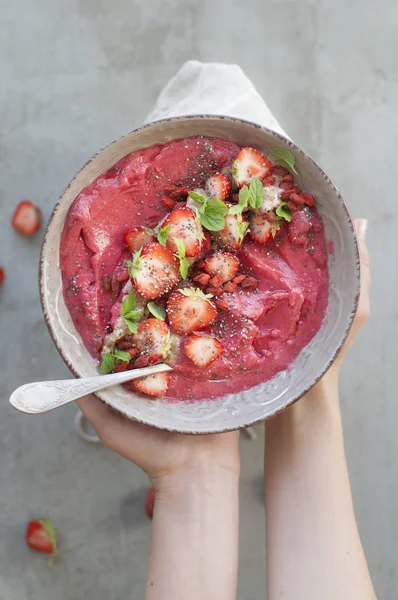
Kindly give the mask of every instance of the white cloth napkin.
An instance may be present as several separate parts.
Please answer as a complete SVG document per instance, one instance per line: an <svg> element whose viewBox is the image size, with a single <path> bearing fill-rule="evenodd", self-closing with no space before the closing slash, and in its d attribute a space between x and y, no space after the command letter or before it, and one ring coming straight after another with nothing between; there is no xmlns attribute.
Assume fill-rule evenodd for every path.
<svg viewBox="0 0 398 600"><path fill-rule="evenodd" d="M238 65L230 65L218 63L202 63L198 61L187 61L178 72L166 85L161 92L154 108L147 117L146 123L173 116L200 114L219 114L246 119L267 127L283 135L287 136L251 82Z"/></svg>

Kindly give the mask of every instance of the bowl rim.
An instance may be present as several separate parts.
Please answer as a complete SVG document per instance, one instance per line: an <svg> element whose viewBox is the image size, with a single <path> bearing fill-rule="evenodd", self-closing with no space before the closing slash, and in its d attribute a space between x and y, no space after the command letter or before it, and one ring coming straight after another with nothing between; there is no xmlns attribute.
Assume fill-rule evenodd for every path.
<svg viewBox="0 0 398 600"><path fill-rule="evenodd" d="M206 113L193 114L168 117L147 123L125 133L102 147L86 161L70 180L60 195L51 213L45 228L40 250L38 277L40 302L45 322L51 338L64 363L76 378L80 377L72 364L66 357L54 331L45 307L44 296L44 275L43 271L44 255L49 228L65 194L77 176L100 154L107 148L129 136L163 123L174 122L182 122L188 120L207 120L236 122L257 129L273 136L291 148L293 152L298 153L318 171L332 189L337 200L339 200L352 234L352 239L354 247L356 279L356 290L346 329L339 345L331 357L314 381L303 392L293 396L287 404L268 415L254 420L250 420L245 424L238 427L215 427L205 431L188 431L170 427L155 425L144 419L128 416L128 418L146 426L153 427L160 430L189 435L206 435L244 429L261 423L279 414L307 394L322 378L333 364L344 344L350 332L358 307L360 293L361 271L359 249L352 217L338 189L331 179L314 159L289 138L274 130L249 120L225 115ZM115 408L106 403L99 395L93 394L110 408Z"/></svg>

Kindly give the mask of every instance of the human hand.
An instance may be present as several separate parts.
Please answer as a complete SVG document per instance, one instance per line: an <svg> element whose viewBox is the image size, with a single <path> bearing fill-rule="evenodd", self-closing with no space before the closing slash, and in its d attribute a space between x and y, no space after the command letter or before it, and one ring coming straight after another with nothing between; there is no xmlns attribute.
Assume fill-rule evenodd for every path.
<svg viewBox="0 0 398 600"><path fill-rule="evenodd" d="M87 396L77 402L86 419L92 424L102 444L141 467L148 475L156 488L163 486L185 485L193 479L198 480L203 476L208 479L212 477L219 479L225 475L234 477L239 475L239 453L237 432L207 435L189 435L173 433L144 426L123 416L93 396Z"/></svg>
<svg viewBox="0 0 398 600"><path fill-rule="evenodd" d="M327 372L311 390L304 396L310 398L317 397L318 393L337 389L340 370L344 357L356 338L367 319L370 313L369 294L371 280L369 254L366 245L365 237L367 226L367 219L355 219L354 224L357 237L360 258L361 274L360 294L358 304L357 311L353 321L351 329L345 342L334 362Z"/></svg>
<svg viewBox="0 0 398 600"><path fill-rule="evenodd" d="M338 370L342 363L344 357L356 338L359 332L366 321L370 313L369 293L371 280L370 271L370 264L369 255L365 240L367 225L368 223L366 219L355 219L354 224L357 237L360 258L361 274L360 295L356 314L349 334L332 368Z"/></svg>

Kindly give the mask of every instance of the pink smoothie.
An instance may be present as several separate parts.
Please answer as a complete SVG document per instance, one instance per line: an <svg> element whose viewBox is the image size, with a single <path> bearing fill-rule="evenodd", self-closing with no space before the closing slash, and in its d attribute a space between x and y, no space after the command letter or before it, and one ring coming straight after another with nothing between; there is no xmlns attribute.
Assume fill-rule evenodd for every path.
<svg viewBox="0 0 398 600"><path fill-rule="evenodd" d="M260 246L246 237L237 254L244 272L257 278L259 285L257 291L243 289L233 294L222 294L230 307L229 312L220 312L217 322L206 331L216 336L224 346L224 353L206 368L198 368L183 352L185 338L181 337L179 350L172 360L174 368L166 398L203 399L238 392L270 379L278 372L287 368L318 331L326 311L329 283L326 246L321 218L315 209L306 208L294 213L291 223L284 222L276 238ZM119 306L125 259L132 258L124 244L124 234L134 226L154 227L169 211L161 203L165 185L172 184L193 189L203 187L206 180L213 173L231 165L241 148L231 142L200 137L183 139L131 153L80 193L71 206L62 232L60 258L65 301L76 328L89 352L97 359L106 333L110 333Z"/></svg>

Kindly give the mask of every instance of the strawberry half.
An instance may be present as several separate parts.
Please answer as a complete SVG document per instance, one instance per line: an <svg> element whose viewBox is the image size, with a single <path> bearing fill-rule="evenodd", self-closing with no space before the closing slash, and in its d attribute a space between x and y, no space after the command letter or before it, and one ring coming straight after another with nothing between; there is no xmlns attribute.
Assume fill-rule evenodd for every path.
<svg viewBox="0 0 398 600"><path fill-rule="evenodd" d="M267 220L266 216L260 215L253 215L250 220L250 224L249 235L254 241L260 244L264 244L271 238L272 232L272 224Z"/></svg>
<svg viewBox="0 0 398 600"><path fill-rule="evenodd" d="M232 170L235 183L239 187L250 183L252 176L261 179L272 174L272 164L262 153L255 149L248 147L244 147L239 153L233 164L233 168Z"/></svg>
<svg viewBox="0 0 398 600"><path fill-rule="evenodd" d="M124 239L125 244L131 253L134 253L141 249L144 245L155 242L157 241L156 237L153 232L153 231L148 228L142 227L134 227L125 234Z"/></svg>
<svg viewBox="0 0 398 600"><path fill-rule="evenodd" d="M54 553L57 549L57 537L55 529L51 521L46 519L41 520L33 520L29 522L26 530L25 537L26 542L29 547L40 552L47 553Z"/></svg>
<svg viewBox="0 0 398 600"><path fill-rule="evenodd" d="M143 297L147 299L155 299L164 293L171 291L180 279L179 266L179 262L173 254L166 248L159 243L152 243L145 246L142 250L135 253L131 268L131 272L137 292Z"/></svg>
<svg viewBox="0 0 398 600"><path fill-rule="evenodd" d="M41 213L38 207L36 207L31 201L21 201L15 209L12 219L12 225L16 231L26 236L31 236L39 230L41 223Z"/></svg>
<svg viewBox="0 0 398 600"><path fill-rule="evenodd" d="M223 200L227 199L231 191L231 182L229 178L225 175L221 173L216 173L207 180L206 185L206 191L211 197L215 197L223 201Z"/></svg>
<svg viewBox="0 0 398 600"><path fill-rule="evenodd" d="M169 383L170 377L170 372L161 372L139 378L132 381L133 385L141 392L147 395L156 397L160 397L165 395L167 391Z"/></svg>
<svg viewBox="0 0 398 600"><path fill-rule="evenodd" d="M225 228L215 233L215 238L222 247L232 250L238 250L242 243L248 227L248 222L245 216L238 214L227 214L225 217Z"/></svg>
<svg viewBox="0 0 398 600"><path fill-rule="evenodd" d="M0 269L0 286L2 285L5 279L5 273L3 268L1 266Z"/></svg>
<svg viewBox="0 0 398 600"><path fill-rule="evenodd" d="M189 334L195 331L199 331L204 329L213 323L216 319L218 314L216 306L210 299L212 295L205 295L200 289L191 287L178 290L172 293L167 302L167 315L172 329L179 334Z"/></svg>
<svg viewBox="0 0 398 600"><path fill-rule="evenodd" d="M222 278L222 284L232 280L235 276L239 268L240 264L239 259L233 254L229 252L216 252L205 260L204 269L206 273L213 277L220 274Z"/></svg>
<svg viewBox="0 0 398 600"><path fill-rule="evenodd" d="M223 352L224 348L220 341L212 336L203 335L191 335L188 339L185 345L185 353L192 362L199 367L206 367L219 357Z"/></svg>
<svg viewBox="0 0 398 600"><path fill-rule="evenodd" d="M172 238L180 238L184 243L186 257L194 257L200 253L204 244L204 236L202 227L199 219L194 211L186 206L172 210L162 224L162 229L169 226L170 228L167 234L167 239L166 246L172 253L177 253L179 249Z"/></svg>
<svg viewBox="0 0 398 600"><path fill-rule="evenodd" d="M140 341L141 354L147 355L149 359L148 363L155 363L164 358L167 354L167 348L170 335L168 325L162 320L154 318L150 318L139 323L137 334L134 338Z"/></svg>

